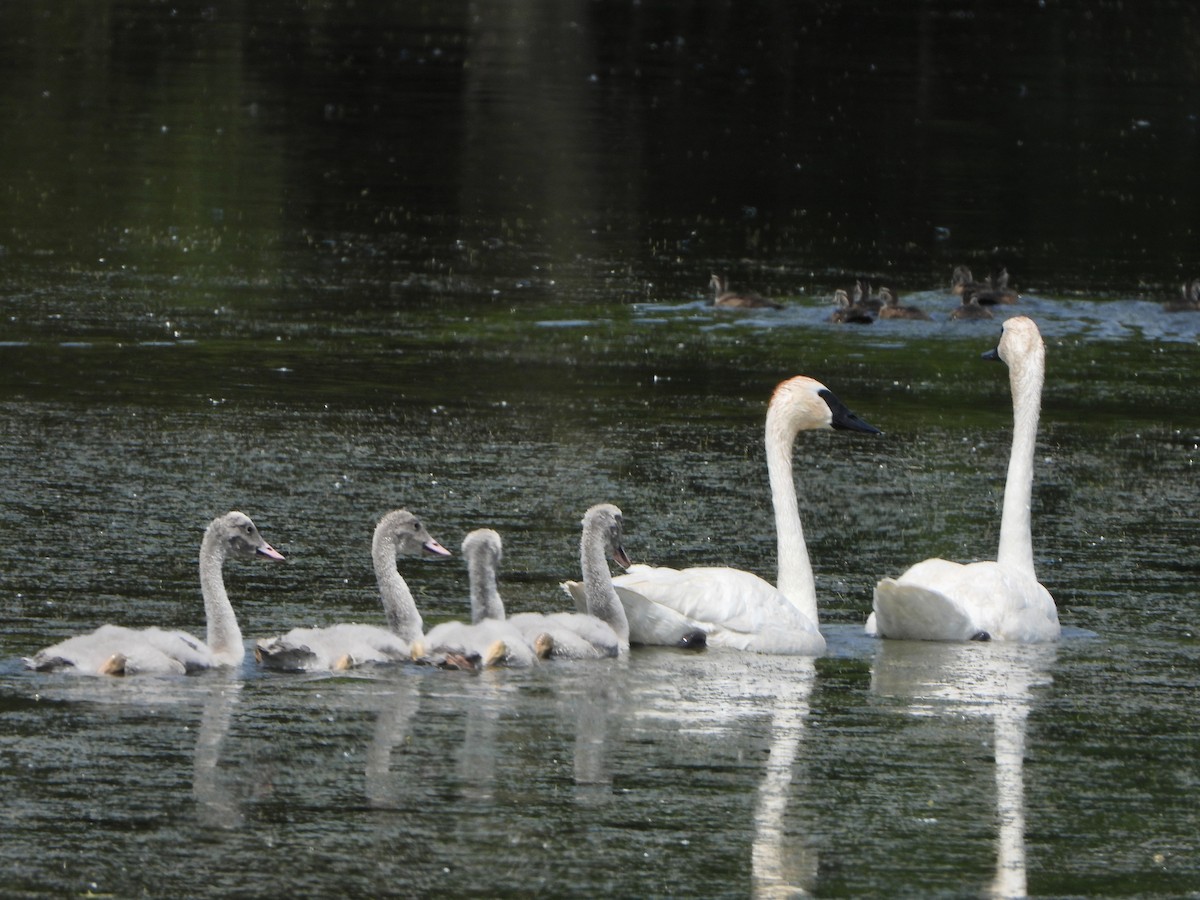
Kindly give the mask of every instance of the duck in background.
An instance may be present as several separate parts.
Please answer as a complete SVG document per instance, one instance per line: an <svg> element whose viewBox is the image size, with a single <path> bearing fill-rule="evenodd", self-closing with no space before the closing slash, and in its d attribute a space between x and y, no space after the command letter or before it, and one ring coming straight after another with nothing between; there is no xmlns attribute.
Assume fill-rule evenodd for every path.
<svg viewBox="0 0 1200 900"><path fill-rule="evenodd" d="M839 324L871 324L875 319L868 308L851 302L850 298L845 290L837 289L834 295L834 302L837 307L831 315L830 321Z"/></svg>
<svg viewBox="0 0 1200 900"><path fill-rule="evenodd" d="M951 311L950 316L951 320L981 320L994 318L993 313L987 308L979 304L978 293L972 292L964 296L963 301L960 306Z"/></svg>
<svg viewBox="0 0 1200 900"><path fill-rule="evenodd" d="M977 295L979 305L1015 304L1020 296L1008 286L1009 275L1005 266L994 276L988 276L984 281L976 282L969 267L957 266L953 271L950 292L956 296L967 296L973 293Z"/></svg>
<svg viewBox="0 0 1200 900"><path fill-rule="evenodd" d="M864 282L860 279L856 281L852 296L853 305L869 311L873 314L877 314L882 308L884 304L882 289L878 295L872 293L872 288L868 280L864 291Z"/></svg>
<svg viewBox="0 0 1200 900"><path fill-rule="evenodd" d="M953 270L951 282L951 293L956 296L962 296L972 291L984 290L991 286L987 282L975 282L971 269L967 266L959 265Z"/></svg>
<svg viewBox="0 0 1200 900"><path fill-rule="evenodd" d="M880 290L880 296L884 302L879 312L879 318L886 319L928 320L931 318L924 311L914 306L904 306L900 305L897 297L892 290L884 286Z"/></svg>
<svg viewBox="0 0 1200 900"><path fill-rule="evenodd" d="M725 276L713 273L710 279L710 286L713 291L713 306L727 308L748 309L753 308L784 309L783 305L763 297L755 292L732 291L728 289L728 284Z"/></svg>
<svg viewBox="0 0 1200 900"><path fill-rule="evenodd" d="M989 287L976 292L978 301L982 305L1015 304L1020 296L1008 286L1009 275L1006 268L1002 268L995 276L990 276L987 280Z"/></svg>
<svg viewBox="0 0 1200 900"><path fill-rule="evenodd" d="M1163 310L1168 312L1191 311L1200 311L1200 279L1196 279L1189 283L1185 281L1181 286L1179 298L1166 301L1162 306Z"/></svg>

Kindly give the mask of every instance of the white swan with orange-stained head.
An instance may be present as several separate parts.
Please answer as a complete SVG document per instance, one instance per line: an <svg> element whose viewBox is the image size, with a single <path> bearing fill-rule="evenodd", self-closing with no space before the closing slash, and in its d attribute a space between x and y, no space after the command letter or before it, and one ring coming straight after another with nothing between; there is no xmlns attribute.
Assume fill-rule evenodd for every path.
<svg viewBox="0 0 1200 900"><path fill-rule="evenodd" d="M707 645L776 654L820 655L826 644L819 630L815 583L802 528L792 464L794 440L802 430L844 429L876 434L880 431L854 415L824 384L805 376L796 376L777 385L768 407L765 430L767 465L776 527L778 579L777 587L755 574L728 567L697 567L682 569L636 565L612 581L629 623L631 643L677 645L681 631L698 628L706 633Z"/></svg>
<svg viewBox="0 0 1200 900"><path fill-rule="evenodd" d="M999 346L983 356L1004 361L1009 369L1014 418L1013 438L1004 495L997 560L962 564L936 558L917 563L895 579L885 578L875 586L873 611L866 624L867 633L889 638L952 641L993 640L1028 642L1056 641L1061 635L1055 602L1035 574L1031 528L1031 498L1036 438L1044 376L1045 346L1035 322L1025 316L1005 320Z"/></svg>

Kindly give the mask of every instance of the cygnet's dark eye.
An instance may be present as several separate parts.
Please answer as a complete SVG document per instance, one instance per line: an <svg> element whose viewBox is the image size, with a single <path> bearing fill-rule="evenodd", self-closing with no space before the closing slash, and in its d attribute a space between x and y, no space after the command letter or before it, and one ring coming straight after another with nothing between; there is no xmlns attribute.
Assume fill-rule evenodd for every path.
<svg viewBox="0 0 1200 900"><path fill-rule="evenodd" d="M414 519L412 522L412 526L414 530L418 530L418 531L422 529L422 525L419 519Z"/></svg>

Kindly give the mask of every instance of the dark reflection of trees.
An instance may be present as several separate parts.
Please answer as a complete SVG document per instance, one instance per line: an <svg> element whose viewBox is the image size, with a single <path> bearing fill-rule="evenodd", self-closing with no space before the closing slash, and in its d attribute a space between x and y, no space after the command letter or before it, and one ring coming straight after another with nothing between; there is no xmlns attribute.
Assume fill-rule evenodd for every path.
<svg viewBox="0 0 1200 900"><path fill-rule="evenodd" d="M0 223L7 245L74 252L87 258L115 243L130 253L190 249L243 263L251 250L351 235L436 235L468 241L459 268L486 267L498 242L519 245L565 272L576 256L679 264L678 285L693 284L707 260L748 261L850 271L899 267L942 276L953 259L1006 263L1025 281L1088 277L1097 258L1134 280L1173 281L1189 261L1198 208L1195 36L1200 14L1186 6L1151 2L1133 11L1074 2L1020 10L978 3L875 8L859 3L490 3L103 4L85 9L26 3L4 5L0 156L9 186ZM435 254L418 240L402 246L420 263Z"/></svg>

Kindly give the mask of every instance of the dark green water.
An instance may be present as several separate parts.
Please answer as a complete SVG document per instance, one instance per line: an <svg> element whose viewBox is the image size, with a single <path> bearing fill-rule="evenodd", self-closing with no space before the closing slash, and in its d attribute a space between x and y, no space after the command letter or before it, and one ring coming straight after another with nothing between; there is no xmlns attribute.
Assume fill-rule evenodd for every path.
<svg viewBox="0 0 1200 900"><path fill-rule="evenodd" d="M54 6L32 2L0 8L0 305L0 457L3 461L0 664L0 894L137 896L515 894L645 896L1190 896L1200 890L1197 836L1196 468L1200 451L1195 385L1200 316L1159 308L1200 266L1195 254L1196 14L1168 2L1138 7L928 5L903 13L857 4L322 4ZM761 435L766 400L777 381L800 372L819 378L884 435L803 434L795 469L830 653L816 661L642 650L616 665L573 664L481 676L402 669L329 679L240 673L118 681L27 674L19 657L105 622L204 629L194 561L204 524L230 507L248 511L288 564L229 564L225 578L248 640L302 624L381 620L367 550L375 519L404 504L452 550L470 528L494 526L506 540L502 588L510 610L559 608L558 581L577 575L578 517L593 502L619 503L634 559L669 564L731 564L770 576L776 562ZM1049 347L1034 495L1034 553L1068 634L1055 648L881 644L860 636L875 581L929 555L970 560L994 555L1012 414L1004 368L981 362L1000 325L948 321L950 270L1007 265ZM830 294L860 275L890 282L936 318L851 329L828 323ZM427 622L464 615L466 574L459 560L404 567ZM703 289L713 268L786 302L784 311L738 315L706 308Z"/></svg>

